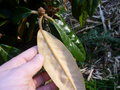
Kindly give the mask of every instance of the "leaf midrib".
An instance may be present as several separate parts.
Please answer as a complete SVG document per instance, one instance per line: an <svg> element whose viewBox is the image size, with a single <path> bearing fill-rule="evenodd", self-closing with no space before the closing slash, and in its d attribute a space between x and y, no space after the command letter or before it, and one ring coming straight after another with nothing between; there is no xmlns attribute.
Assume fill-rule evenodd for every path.
<svg viewBox="0 0 120 90"><path fill-rule="evenodd" d="M72 83L73 87L75 88L73 83L72 80L69 78L69 75L65 72L65 69L62 67L61 63L59 62L59 60L55 54L51 47L50 44L48 43L48 40L46 38L43 32L43 30L40 30L41 33L41 32L44 38L53 55L52 52L58 63L58 62L62 69L63 69L64 72L68 78L70 82ZM76 89L75 89L76 90Z"/></svg>

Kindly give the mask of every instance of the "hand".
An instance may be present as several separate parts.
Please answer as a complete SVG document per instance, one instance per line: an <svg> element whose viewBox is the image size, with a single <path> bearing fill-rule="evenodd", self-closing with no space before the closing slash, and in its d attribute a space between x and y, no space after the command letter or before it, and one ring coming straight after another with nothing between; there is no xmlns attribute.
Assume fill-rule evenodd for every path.
<svg viewBox="0 0 120 90"><path fill-rule="evenodd" d="M43 60L44 62L42 55L38 54L37 53L37 47L33 47L29 49L17 56L12 59L1 66L0 67L0 90L56 90L57 88L54 83L50 83L46 85L42 86L42 84L43 84L50 79L50 78L46 72L41 73L37 75L36 74L41 68L43 64Z"/></svg>

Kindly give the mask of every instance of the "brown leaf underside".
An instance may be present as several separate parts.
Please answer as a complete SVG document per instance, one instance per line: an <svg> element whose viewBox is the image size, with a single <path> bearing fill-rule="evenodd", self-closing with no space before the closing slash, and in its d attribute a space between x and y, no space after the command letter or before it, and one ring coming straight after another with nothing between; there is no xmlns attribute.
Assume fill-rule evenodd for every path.
<svg viewBox="0 0 120 90"><path fill-rule="evenodd" d="M58 87L61 90L85 90L85 87L83 77L73 57L71 54L61 41L60 41L52 35L49 33L43 30L39 30L38 33L37 37L38 49L39 53L41 53L44 57L45 61L44 62L44 67L45 69L48 73L51 78Z"/></svg>

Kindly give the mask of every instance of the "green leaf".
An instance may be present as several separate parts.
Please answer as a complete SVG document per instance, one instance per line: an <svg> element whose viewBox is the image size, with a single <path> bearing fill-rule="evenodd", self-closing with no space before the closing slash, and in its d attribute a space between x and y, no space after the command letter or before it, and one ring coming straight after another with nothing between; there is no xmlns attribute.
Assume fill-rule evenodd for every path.
<svg viewBox="0 0 120 90"><path fill-rule="evenodd" d="M18 0L16 0L16 2L18 5L20 1Z"/></svg>
<svg viewBox="0 0 120 90"><path fill-rule="evenodd" d="M5 19L7 17L1 13L0 14L0 18Z"/></svg>
<svg viewBox="0 0 120 90"><path fill-rule="evenodd" d="M23 18L20 23L17 30L17 35L21 38L23 38L23 35L25 31L26 27L27 18Z"/></svg>
<svg viewBox="0 0 120 90"><path fill-rule="evenodd" d="M86 0L72 0L72 13L74 17L78 20L79 20L79 16L81 15L84 10L85 12L85 9L87 5Z"/></svg>
<svg viewBox="0 0 120 90"><path fill-rule="evenodd" d="M60 40L62 41L60 36L56 28L53 24L54 23L49 23L49 25L50 33Z"/></svg>
<svg viewBox="0 0 120 90"><path fill-rule="evenodd" d="M88 8L86 8L86 9L89 15L91 13L93 4L93 0L89 0L87 4Z"/></svg>
<svg viewBox="0 0 120 90"><path fill-rule="evenodd" d="M72 0L72 13L74 17L78 20L79 20L82 25L80 26L83 26L84 25L87 18L87 16L92 16L94 13L100 1L101 0Z"/></svg>
<svg viewBox="0 0 120 90"><path fill-rule="evenodd" d="M62 23L63 23L65 24L60 26L63 27L64 30L69 37L72 41L73 42L77 45L77 47L81 50L85 57L86 57L86 54L83 46L80 40L75 33L73 29L72 31L72 28L68 25L67 25L65 21L61 15L58 15L58 16L60 19Z"/></svg>
<svg viewBox="0 0 120 90"><path fill-rule="evenodd" d="M35 25L37 21L37 17L39 16L36 15L31 15L32 20L31 18L29 21L29 25L30 23L28 31L26 37L27 35L27 41L31 41L33 37L35 30Z"/></svg>
<svg viewBox="0 0 120 90"><path fill-rule="evenodd" d="M72 32L72 30L68 27L70 26L66 26L68 25L63 21L56 19L54 23L53 23L57 30L60 35L61 38L66 47L67 47L76 59L76 60L80 61L84 61L86 57L86 55L82 44L78 38L75 34L76 33Z"/></svg>
<svg viewBox="0 0 120 90"><path fill-rule="evenodd" d="M94 80L90 80L92 81L85 81L86 87L87 90L97 90L96 83L96 81Z"/></svg>
<svg viewBox="0 0 120 90"><path fill-rule="evenodd" d="M6 20L4 21L0 21L0 27L8 23L8 21Z"/></svg>
<svg viewBox="0 0 120 90"><path fill-rule="evenodd" d="M88 15L86 11L84 11L79 17L80 26L83 27L85 25L86 21Z"/></svg>
<svg viewBox="0 0 120 90"><path fill-rule="evenodd" d="M64 7L63 5L59 7L59 10L56 14L60 15L63 14L67 12Z"/></svg>
<svg viewBox="0 0 120 90"><path fill-rule="evenodd" d="M13 15L13 19L12 19L14 23L17 23L24 18L29 17L27 16L31 15L31 10L27 8L23 7L18 7L15 11Z"/></svg>
<svg viewBox="0 0 120 90"><path fill-rule="evenodd" d="M7 10L3 9L4 10L0 10L0 27L8 23L9 21L10 16L11 18L11 12Z"/></svg>
<svg viewBox="0 0 120 90"><path fill-rule="evenodd" d="M0 18L2 19L6 19L10 18L12 14L11 13L9 10L1 9L0 12Z"/></svg>
<svg viewBox="0 0 120 90"><path fill-rule="evenodd" d="M9 45L0 44L0 64L2 64L10 59L20 53L20 50L14 47L8 46Z"/></svg>
<svg viewBox="0 0 120 90"><path fill-rule="evenodd" d="M92 16L94 13L100 1L101 0L89 0L87 4L88 7L86 7L86 11L88 12L89 16Z"/></svg>

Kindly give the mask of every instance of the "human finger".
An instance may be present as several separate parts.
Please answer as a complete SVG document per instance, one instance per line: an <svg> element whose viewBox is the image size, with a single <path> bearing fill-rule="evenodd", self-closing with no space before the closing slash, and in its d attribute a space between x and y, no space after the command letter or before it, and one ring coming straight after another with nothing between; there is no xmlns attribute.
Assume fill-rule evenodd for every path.
<svg viewBox="0 0 120 90"><path fill-rule="evenodd" d="M37 47L35 46L25 51L12 59L4 64L0 67L0 71L3 71L17 67L29 61L36 55L38 51L37 52Z"/></svg>
<svg viewBox="0 0 120 90"><path fill-rule="evenodd" d="M48 74L46 73L48 72L43 72L39 74L33 78L34 83L36 87L38 87L43 84L47 81L51 79L50 78Z"/></svg>
<svg viewBox="0 0 120 90"><path fill-rule="evenodd" d="M38 54L32 59L32 60L24 64L19 67L18 72L20 70L21 71L23 75L27 76L31 76L32 77L42 68L43 62L44 60L42 55Z"/></svg>
<svg viewBox="0 0 120 90"><path fill-rule="evenodd" d="M44 86L37 88L37 90L57 90L57 89L56 85L52 82Z"/></svg>

